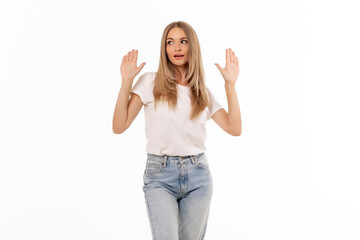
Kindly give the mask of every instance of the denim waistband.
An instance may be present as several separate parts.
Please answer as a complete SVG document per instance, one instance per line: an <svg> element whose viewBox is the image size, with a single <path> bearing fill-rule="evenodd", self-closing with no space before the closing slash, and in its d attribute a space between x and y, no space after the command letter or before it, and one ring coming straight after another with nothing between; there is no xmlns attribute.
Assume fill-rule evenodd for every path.
<svg viewBox="0 0 360 240"><path fill-rule="evenodd" d="M196 160L200 157L206 153L204 152L194 155L179 156L163 155L159 155L148 153L147 154L148 157L152 157L151 158L160 160L162 162L166 161L168 159L173 160L177 160L181 161L190 158L192 160Z"/></svg>

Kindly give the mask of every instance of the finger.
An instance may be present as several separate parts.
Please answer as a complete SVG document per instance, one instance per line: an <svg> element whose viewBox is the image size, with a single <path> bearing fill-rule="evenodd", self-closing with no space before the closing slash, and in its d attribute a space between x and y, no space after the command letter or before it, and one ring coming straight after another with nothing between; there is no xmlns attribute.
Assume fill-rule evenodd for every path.
<svg viewBox="0 0 360 240"><path fill-rule="evenodd" d="M127 61L126 60L126 55L124 55L122 61L123 62Z"/></svg>
<svg viewBox="0 0 360 240"><path fill-rule="evenodd" d="M231 63L233 63L233 50L232 52L231 48L229 48L230 62Z"/></svg>
<svg viewBox="0 0 360 240"><path fill-rule="evenodd" d="M134 51L135 51L133 48L130 54L130 61L132 62L134 59Z"/></svg>
<svg viewBox="0 0 360 240"><path fill-rule="evenodd" d="M229 49L226 49L226 64L230 63L230 58Z"/></svg>
<svg viewBox="0 0 360 240"><path fill-rule="evenodd" d="M139 67L138 70L139 68L139 72L140 72L146 63L147 62L143 62Z"/></svg>
<svg viewBox="0 0 360 240"><path fill-rule="evenodd" d="M236 58L234 50L232 53L233 59L233 63L236 63Z"/></svg>
<svg viewBox="0 0 360 240"><path fill-rule="evenodd" d="M132 61L136 60L135 59L135 55L136 53L134 48L132 51Z"/></svg>
<svg viewBox="0 0 360 240"><path fill-rule="evenodd" d="M138 56L138 50L136 50L135 53L135 64L137 62Z"/></svg>
<svg viewBox="0 0 360 240"><path fill-rule="evenodd" d="M239 61L237 55L236 58L236 64L239 68Z"/></svg>
<svg viewBox="0 0 360 240"><path fill-rule="evenodd" d="M218 71L222 71L222 69L218 63L215 63L216 67L220 70Z"/></svg>
<svg viewBox="0 0 360 240"><path fill-rule="evenodd" d="M127 55L127 59L126 59L128 63L130 60L130 52L131 54L130 50Z"/></svg>

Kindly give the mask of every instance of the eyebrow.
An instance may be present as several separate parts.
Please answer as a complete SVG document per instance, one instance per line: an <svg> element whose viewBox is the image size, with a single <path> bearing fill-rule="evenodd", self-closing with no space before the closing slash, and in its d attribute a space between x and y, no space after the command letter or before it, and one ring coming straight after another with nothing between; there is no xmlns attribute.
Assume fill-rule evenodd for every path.
<svg viewBox="0 0 360 240"><path fill-rule="evenodd" d="M182 39L187 39L187 37L181 37L183 38L179 38ZM173 38L167 38L168 41L168 39L175 40Z"/></svg>

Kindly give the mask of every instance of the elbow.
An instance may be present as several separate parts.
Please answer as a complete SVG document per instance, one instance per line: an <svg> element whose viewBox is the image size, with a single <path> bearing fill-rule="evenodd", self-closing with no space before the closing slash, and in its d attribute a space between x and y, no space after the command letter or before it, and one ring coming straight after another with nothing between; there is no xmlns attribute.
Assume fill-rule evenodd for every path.
<svg viewBox="0 0 360 240"><path fill-rule="evenodd" d="M113 133L116 134L121 134L122 132L118 130L114 130L113 128Z"/></svg>
<svg viewBox="0 0 360 240"><path fill-rule="evenodd" d="M125 130L126 129L117 128L113 127L112 129L114 134L120 134L124 132Z"/></svg>
<svg viewBox="0 0 360 240"><path fill-rule="evenodd" d="M236 131L235 133L234 131L232 135L235 136L240 136L241 135L241 131Z"/></svg>
<svg viewBox="0 0 360 240"><path fill-rule="evenodd" d="M235 136L240 136L242 131L242 126L241 121L236 123L231 124L230 125L228 121L228 131L227 131L230 135Z"/></svg>
<svg viewBox="0 0 360 240"><path fill-rule="evenodd" d="M242 131L241 132L241 128L237 129L233 129L230 133L232 136L240 136Z"/></svg>
<svg viewBox="0 0 360 240"><path fill-rule="evenodd" d="M119 124L113 124L112 128L113 132L113 133L117 134L121 134L127 130L129 126L126 122L125 125Z"/></svg>

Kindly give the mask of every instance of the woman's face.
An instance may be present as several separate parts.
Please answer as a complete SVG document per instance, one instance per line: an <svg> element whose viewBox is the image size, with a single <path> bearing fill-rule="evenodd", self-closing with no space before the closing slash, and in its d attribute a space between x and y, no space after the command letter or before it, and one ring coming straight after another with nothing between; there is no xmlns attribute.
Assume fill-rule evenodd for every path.
<svg viewBox="0 0 360 240"><path fill-rule="evenodd" d="M189 58L188 53L189 48L188 43L188 39L186 36L185 32L180 28L172 28L168 33L166 41L166 52L169 59L174 65L181 67L185 65L188 61ZM182 55L178 58L177 55Z"/></svg>

